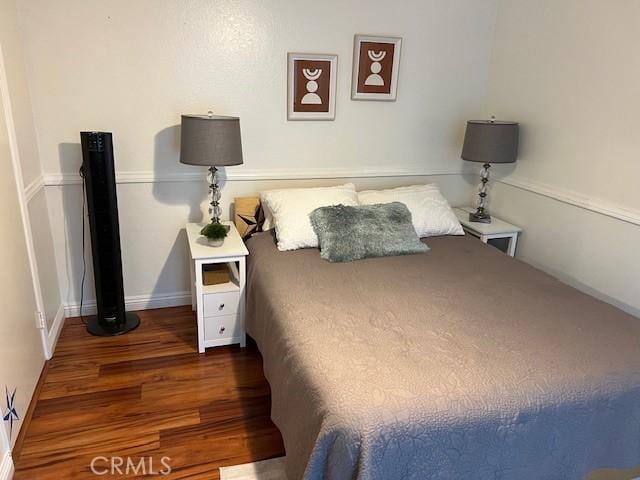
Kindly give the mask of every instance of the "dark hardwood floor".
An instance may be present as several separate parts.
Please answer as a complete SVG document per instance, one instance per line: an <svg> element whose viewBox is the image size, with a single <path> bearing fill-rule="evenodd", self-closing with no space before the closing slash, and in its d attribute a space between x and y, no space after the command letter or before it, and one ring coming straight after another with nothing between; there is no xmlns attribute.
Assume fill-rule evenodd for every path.
<svg viewBox="0 0 640 480"><path fill-rule="evenodd" d="M218 467L271 458L285 454L280 434L270 419L270 390L262 372L262 360L257 348L251 345L243 350L236 346L211 349L202 355L197 354L195 318L189 306L138 312L142 323L137 330L121 337L102 338L89 336L79 318L67 319L53 358L49 363L38 399L20 449L17 453L15 479L73 479L98 478L91 472L90 465L94 457L123 457L124 463L120 470L126 472L126 456L138 467L143 462L146 473L163 469L162 457L168 457L172 472L165 478L186 479L219 479ZM129 475L116 475L120 478L143 478L142 470L129 468ZM94 463L102 473L111 461L100 458Z"/></svg>

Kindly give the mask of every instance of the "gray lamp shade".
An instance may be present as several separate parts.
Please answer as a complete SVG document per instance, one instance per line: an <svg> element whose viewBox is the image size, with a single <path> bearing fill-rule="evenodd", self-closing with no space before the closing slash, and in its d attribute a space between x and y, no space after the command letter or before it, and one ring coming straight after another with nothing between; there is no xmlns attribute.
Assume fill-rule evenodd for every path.
<svg viewBox="0 0 640 480"><path fill-rule="evenodd" d="M511 163L516 161L518 149L518 140L519 124L514 122L483 120L470 120L467 124L461 157L465 160L484 163Z"/></svg>
<svg viewBox="0 0 640 480"><path fill-rule="evenodd" d="M226 166L241 165L243 161L239 118L234 117L207 115L181 115L181 135L180 162L184 164L208 166Z"/></svg>

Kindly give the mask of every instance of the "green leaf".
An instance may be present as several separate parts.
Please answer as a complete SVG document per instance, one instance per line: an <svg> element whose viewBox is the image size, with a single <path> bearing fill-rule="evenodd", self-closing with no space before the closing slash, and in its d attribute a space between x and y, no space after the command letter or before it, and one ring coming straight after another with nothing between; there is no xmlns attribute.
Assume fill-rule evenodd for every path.
<svg viewBox="0 0 640 480"><path fill-rule="evenodd" d="M211 223L202 228L200 234L210 239L218 240L223 239L227 236L228 232L227 228L223 225L219 223Z"/></svg>

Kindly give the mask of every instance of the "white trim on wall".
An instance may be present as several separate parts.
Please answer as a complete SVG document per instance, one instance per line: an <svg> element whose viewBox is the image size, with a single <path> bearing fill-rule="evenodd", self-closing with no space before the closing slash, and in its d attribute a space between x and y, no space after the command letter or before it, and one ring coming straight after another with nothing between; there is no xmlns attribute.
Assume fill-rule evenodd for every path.
<svg viewBox="0 0 640 480"><path fill-rule="evenodd" d="M5 451L0 460L0 480L10 480L13 478L14 470L14 466L12 458L9 451Z"/></svg>
<svg viewBox="0 0 640 480"><path fill-rule="evenodd" d="M478 175L475 171L465 169L457 170L429 170L418 168L362 169L353 168L351 169L277 169L261 170L235 169L221 174L222 178L228 181L298 180L323 179L378 178L420 176L466 175ZM626 207L601 199L595 198L555 186L512 175L495 181L554 199L555 200L626 222L640 226L640 210ZM115 180L119 184L182 182L206 182L206 171L180 172L161 174L152 171L126 172L118 172ZM43 186L55 186L81 184L81 180L77 173L47 174L33 182L25 190L25 194L29 200ZM32 192L30 198L27 191Z"/></svg>
<svg viewBox="0 0 640 480"><path fill-rule="evenodd" d="M295 180L320 179L376 178L393 177L454 175L473 174L475 172L460 170L429 170L421 168L369 169L364 168L340 169L265 169L252 170L235 168L226 172L221 172L221 179L229 181ZM190 172L158 173L153 171L121 172L116 172L116 180L117 184L140 183L193 182L206 182L206 170ZM45 186L55 186L81 183L81 179L77 173L67 173L63 174L45 174L44 181Z"/></svg>
<svg viewBox="0 0 640 480"><path fill-rule="evenodd" d="M601 199L595 198L565 189L540 182L512 175L498 180L498 182L554 199L558 201L629 223L640 226L640 210L636 209L632 209Z"/></svg>
<svg viewBox="0 0 640 480"><path fill-rule="evenodd" d="M24 189L24 193L27 203L31 201L45 186L45 178L41 175L36 178L28 185Z"/></svg>
<svg viewBox="0 0 640 480"><path fill-rule="evenodd" d="M187 291L164 294L154 294L130 296L125 297L125 306L128 311L134 311L187 305L191 305L192 299L191 292ZM69 304L65 305L64 310L66 317L77 317L80 313L80 306L78 302L77 304ZM96 300L83 302L83 308L82 310L83 316L92 315L96 314Z"/></svg>
<svg viewBox="0 0 640 480"><path fill-rule="evenodd" d="M3 425L0 425L0 480L11 480L13 476L14 470L14 466L13 461L11 455L11 448L9 440L7 437L7 433Z"/></svg>
<svg viewBox="0 0 640 480"><path fill-rule="evenodd" d="M48 349L47 354L47 359L52 357L65 320L65 306L61 304L55 316L47 335L47 345Z"/></svg>

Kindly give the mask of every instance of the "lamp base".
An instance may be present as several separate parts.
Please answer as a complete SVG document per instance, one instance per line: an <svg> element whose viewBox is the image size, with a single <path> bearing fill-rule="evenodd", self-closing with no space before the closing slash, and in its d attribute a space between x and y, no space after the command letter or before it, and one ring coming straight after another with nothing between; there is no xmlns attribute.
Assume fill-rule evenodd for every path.
<svg viewBox="0 0 640 480"><path fill-rule="evenodd" d="M484 212L485 211L481 212L475 211L477 212L470 213L469 216L469 222L483 223L487 224L491 223L491 217L488 213Z"/></svg>
<svg viewBox="0 0 640 480"><path fill-rule="evenodd" d="M481 184L478 195L479 197L478 205L476 211L469 214L469 222L483 223L487 224L491 223L491 218L486 209L486 199L488 195L487 189L487 185L489 181L489 168L492 166L488 163L485 163L481 172Z"/></svg>

